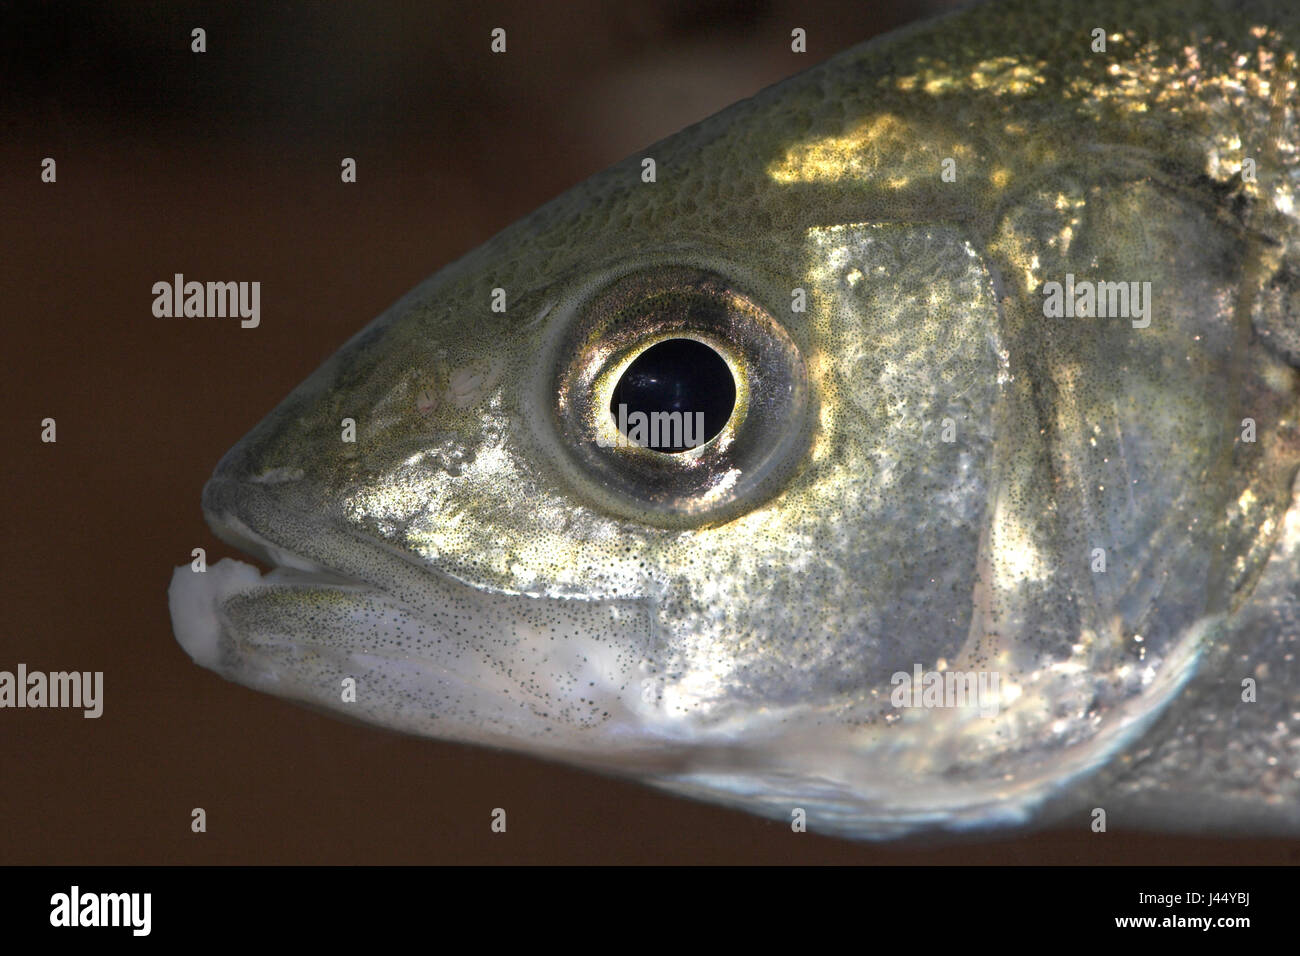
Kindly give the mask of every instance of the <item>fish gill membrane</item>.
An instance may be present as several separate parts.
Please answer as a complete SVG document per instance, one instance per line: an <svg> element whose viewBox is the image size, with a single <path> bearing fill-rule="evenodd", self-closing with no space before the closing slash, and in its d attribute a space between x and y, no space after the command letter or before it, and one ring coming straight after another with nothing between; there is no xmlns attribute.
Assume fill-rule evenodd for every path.
<svg viewBox="0 0 1300 956"><path fill-rule="evenodd" d="M1211 2L1128 5L1021 2L983 5L857 47L649 148L567 192L420 285L352 339L225 456L202 494L205 517L219 536L273 566L267 574L234 560L174 572L169 597L177 640L196 662L244 685L414 734L526 751L789 821L802 809L810 831L887 839L1069 821L1180 829L1300 834L1298 408L1300 348L1295 52L1299 12L1289 4ZM611 397L644 394L651 414L695 411L682 395L715 396L729 385L735 405L720 430L680 449L623 434ZM717 352L707 375L685 359L618 387L646 350L672 339Z"/></svg>

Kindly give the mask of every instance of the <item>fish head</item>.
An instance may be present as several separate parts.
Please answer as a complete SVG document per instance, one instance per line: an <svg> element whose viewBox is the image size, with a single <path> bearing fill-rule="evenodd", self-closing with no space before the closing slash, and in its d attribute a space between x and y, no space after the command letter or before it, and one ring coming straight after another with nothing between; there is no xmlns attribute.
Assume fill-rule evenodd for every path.
<svg viewBox="0 0 1300 956"><path fill-rule="evenodd" d="M419 286L342 348L222 459L202 498L215 532L274 566L267 574L239 561L176 570L170 600L178 639L196 661L239 683L411 733L523 750L784 818L802 807L827 830L865 837L1026 821L1050 794L1113 757L1174 699L1259 575L1291 501L1296 370L1279 356L1234 353L1234 308L1248 262L1241 223L1224 219L1217 194L1189 192L1152 150L1099 143L1086 162L1052 153L1052 134L1009 136L1006 154L971 159L972 178L957 190L943 177L945 144L960 141L970 117L941 109L935 78L907 84L921 54L856 52L835 67L854 99L828 100L826 73L808 74L673 137L583 183ZM1119 281L1156 316L1047 318L1044 285L1070 276ZM1233 459L1223 382L1270 424L1258 457ZM975 99L995 125L1007 106L986 84Z"/></svg>

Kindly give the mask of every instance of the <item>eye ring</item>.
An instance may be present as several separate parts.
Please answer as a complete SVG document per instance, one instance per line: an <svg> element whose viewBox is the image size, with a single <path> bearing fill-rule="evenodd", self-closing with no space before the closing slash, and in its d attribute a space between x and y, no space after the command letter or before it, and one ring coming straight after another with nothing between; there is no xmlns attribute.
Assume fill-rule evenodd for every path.
<svg viewBox="0 0 1300 956"><path fill-rule="evenodd" d="M565 471L598 506L621 515L663 527L689 527L729 520L760 503L782 486L800 462L810 437L809 394L806 367L790 334L756 301L718 273L693 267L664 266L623 275L596 292L575 314L553 351L552 417ZM681 452L665 452L628 442L609 412L613 390L628 367L650 348L673 339L695 340L716 351L730 371L735 389L734 408L719 433Z"/></svg>

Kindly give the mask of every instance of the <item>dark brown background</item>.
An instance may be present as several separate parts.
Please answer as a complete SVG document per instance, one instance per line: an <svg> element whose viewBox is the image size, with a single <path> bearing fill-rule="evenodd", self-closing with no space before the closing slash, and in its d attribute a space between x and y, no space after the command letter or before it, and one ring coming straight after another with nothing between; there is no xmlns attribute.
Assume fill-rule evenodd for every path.
<svg viewBox="0 0 1300 956"><path fill-rule="evenodd" d="M105 716L93 722L72 711L0 710L0 863L593 862L1179 863L1300 861L1297 843L1091 833L1083 823L1067 831L919 849L792 834L786 826L527 758L354 727L226 682L192 664L172 637L165 596L171 569L201 545L212 560L233 553L202 524L198 492L218 457L351 334L418 281L572 184L677 129L848 46L942 6L806 3L492 2L476 4L47 4L4 13L0 151L4 343L4 608L0 668L104 670ZM262 281L262 327L244 331L235 320L153 318L151 285L173 275ZM488 32L508 28L509 54L489 55ZM359 184L339 183L341 157L358 158ZM792 26L808 29L809 55L788 51ZM189 53L191 27L207 28L209 53ZM57 185L39 183L41 157L58 159ZM508 809L509 833L489 833L491 808ZM39 421L57 418L58 444L39 443ZM207 808L209 832L190 833L190 808Z"/></svg>

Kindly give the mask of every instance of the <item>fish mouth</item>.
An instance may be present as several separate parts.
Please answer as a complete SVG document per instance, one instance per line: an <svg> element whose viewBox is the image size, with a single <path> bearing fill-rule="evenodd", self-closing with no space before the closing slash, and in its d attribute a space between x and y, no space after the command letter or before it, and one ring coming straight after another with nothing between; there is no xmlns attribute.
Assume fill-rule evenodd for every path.
<svg viewBox="0 0 1300 956"><path fill-rule="evenodd" d="M640 696L640 670L654 632L642 602L537 597L488 591L460 580L348 527L326 508L312 508L299 481L259 482L217 475L204 488L203 505L208 523L221 539L271 565L269 572L228 557L200 571L188 564L174 569L168 600L176 639L195 662L237 683L401 732L534 752L578 763L622 763L638 751L661 749L647 732ZM639 734L642 745L627 748Z"/></svg>
<svg viewBox="0 0 1300 956"><path fill-rule="evenodd" d="M278 638L271 632L251 632L234 619L237 606L259 596L340 594L366 595L400 604L399 598L386 592L383 585L344 560L331 563L322 556L332 553L377 554L384 550L377 542L369 542L285 501L264 483L217 476L209 480L203 491L203 509L208 525L220 539L269 566L267 572L239 559L225 558L205 568L201 562L175 568L169 590L169 603L176 639L195 662L240 683L277 685L281 682L274 667L259 672L248 666L262 645ZM306 646L313 637L286 623L278 640L294 639ZM402 560L394 553L388 560Z"/></svg>

